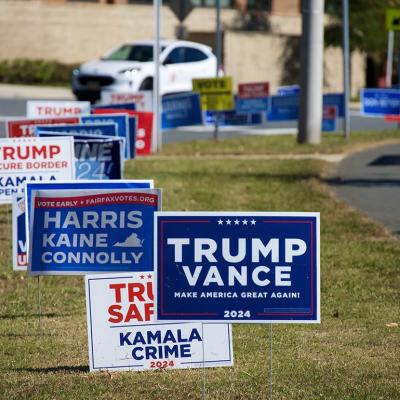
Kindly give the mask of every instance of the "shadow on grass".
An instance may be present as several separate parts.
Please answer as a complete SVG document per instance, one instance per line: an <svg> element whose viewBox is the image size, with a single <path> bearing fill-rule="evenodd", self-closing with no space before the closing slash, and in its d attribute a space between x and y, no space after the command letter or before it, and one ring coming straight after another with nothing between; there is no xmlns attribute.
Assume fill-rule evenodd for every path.
<svg viewBox="0 0 400 400"><path fill-rule="evenodd" d="M26 372L51 374L56 373L74 373L78 372L87 373L89 372L89 368L90 367L81 365L79 366L60 366L56 367L38 368L16 368L12 369L12 371L19 372Z"/></svg>
<svg viewBox="0 0 400 400"><path fill-rule="evenodd" d="M366 179L358 178L343 178L337 177L333 178L324 180L328 185L340 187L348 186L357 187L357 188L362 187L382 187L386 186L391 187L395 187L400 186L400 179L372 179L364 178Z"/></svg>

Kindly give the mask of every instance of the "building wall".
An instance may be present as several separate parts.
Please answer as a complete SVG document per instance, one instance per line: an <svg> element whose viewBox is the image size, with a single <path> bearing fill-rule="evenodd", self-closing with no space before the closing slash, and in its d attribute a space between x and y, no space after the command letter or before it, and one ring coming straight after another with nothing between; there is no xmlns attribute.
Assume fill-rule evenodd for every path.
<svg viewBox="0 0 400 400"><path fill-rule="evenodd" d="M9 60L20 58L57 60L66 63L77 63L96 58L108 50L126 41L153 38L153 11L151 6L141 5L113 5L73 2L69 3L57 2L0 0L0 60ZM282 66L280 62L285 35L299 35L301 31L301 17L293 15L289 16L275 15L271 17L273 33L241 32L228 29L235 15L235 10L222 10L222 22L225 27L224 38L224 66L226 74L233 76L235 83L250 81L267 80L271 82L272 90L280 84ZM209 42L213 42L213 34L215 27L215 10L204 8L196 8L184 22L195 37L208 37ZM341 52L337 49L329 49L326 53L326 76L327 88L331 91L340 91L342 86L341 66ZM163 7L161 13L161 37L173 39L178 21L168 7ZM365 78L364 58L360 55L354 55L352 65L353 95L362 86Z"/></svg>

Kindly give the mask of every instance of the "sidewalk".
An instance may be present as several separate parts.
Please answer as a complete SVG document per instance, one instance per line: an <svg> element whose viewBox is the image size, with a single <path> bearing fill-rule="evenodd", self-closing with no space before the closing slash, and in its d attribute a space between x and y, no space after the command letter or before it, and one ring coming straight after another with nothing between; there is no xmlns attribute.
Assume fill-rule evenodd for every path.
<svg viewBox="0 0 400 400"><path fill-rule="evenodd" d="M74 96L69 88L61 87L52 87L38 86L24 85L4 84L0 84L0 98L23 99L51 99L70 100L74 100Z"/></svg>

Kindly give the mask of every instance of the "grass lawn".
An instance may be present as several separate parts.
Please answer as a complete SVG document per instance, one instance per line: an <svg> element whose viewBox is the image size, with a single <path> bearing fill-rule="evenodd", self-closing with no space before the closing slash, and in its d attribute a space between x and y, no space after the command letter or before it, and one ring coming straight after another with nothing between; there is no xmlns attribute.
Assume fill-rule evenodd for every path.
<svg viewBox="0 0 400 400"><path fill-rule="evenodd" d="M154 178L157 187L163 188L163 210L316 211L321 212L321 325L273 325L274 399L349 399L400 399L400 275L399 271L400 243L379 226L337 200L326 185L326 178L334 167L326 162L314 160L210 159L189 159L194 154L274 154L307 152L336 153L353 149L377 140L400 138L399 132L355 135L346 143L337 135L329 136L320 147L296 146L294 137L250 138L167 145L163 152L170 160L140 159L127 163L126 178ZM9 208L3 205L0 210L0 399L8 399L175 399L202 399L203 371L195 370L110 373L88 373L88 360L84 286L82 277L41 277L41 335L38 329L37 302L37 280L11 270L10 247L11 234ZM233 325L235 364L233 368L209 369L205 370L207 399L268 399L268 325ZM187 155L188 159L174 159L173 155Z"/></svg>

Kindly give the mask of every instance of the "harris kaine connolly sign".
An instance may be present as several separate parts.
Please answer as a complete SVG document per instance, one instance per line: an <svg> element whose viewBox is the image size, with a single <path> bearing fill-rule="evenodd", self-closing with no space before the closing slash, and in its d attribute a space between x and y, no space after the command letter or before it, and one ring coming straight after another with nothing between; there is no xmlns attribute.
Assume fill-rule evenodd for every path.
<svg viewBox="0 0 400 400"><path fill-rule="evenodd" d="M162 320L200 320L236 322L319 322L320 317L319 296L319 213L313 213L184 213L163 213L156 213L155 225L157 241L156 251L157 279L157 319Z"/></svg>
<svg viewBox="0 0 400 400"><path fill-rule="evenodd" d="M160 191L156 189L127 189L123 190L108 190L74 191L73 195L68 191L33 191L32 196L28 262L28 270L31 275L49 275L64 274L73 275L94 272L153 271L153 217L160 205Z"/></svg>

